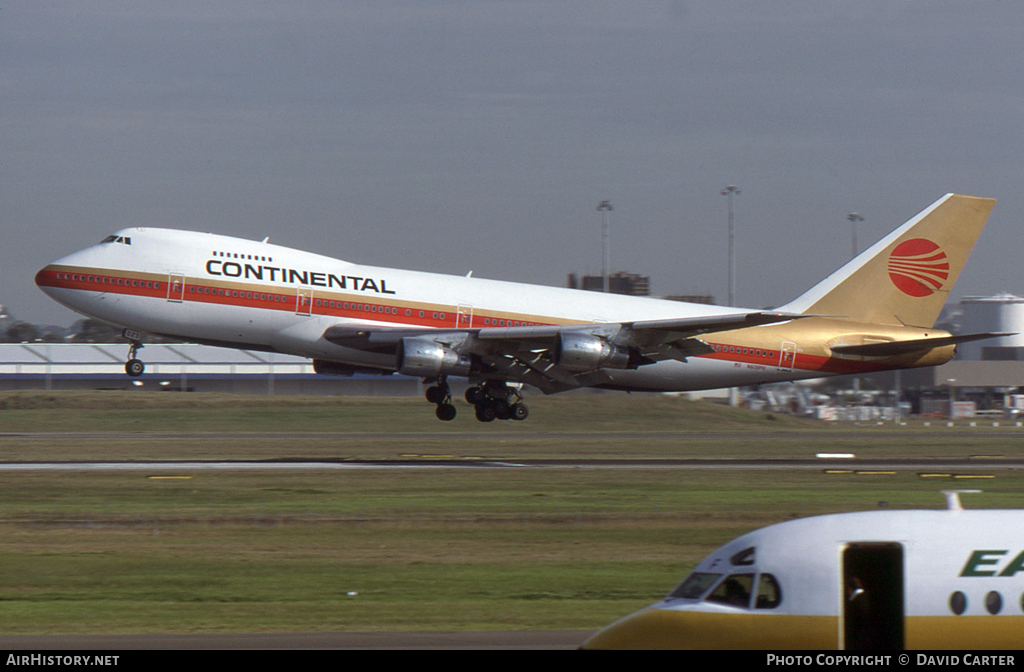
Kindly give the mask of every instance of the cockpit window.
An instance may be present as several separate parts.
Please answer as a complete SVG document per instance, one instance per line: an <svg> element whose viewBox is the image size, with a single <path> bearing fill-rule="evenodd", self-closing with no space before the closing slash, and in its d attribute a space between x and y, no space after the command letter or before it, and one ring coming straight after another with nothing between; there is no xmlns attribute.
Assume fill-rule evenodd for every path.
<svg viewBox="0 0 1024 672"><path fill-rule="evenodd" d="M732 574L722 581L714 591L706 597L706 601L719 603L744 608L749 608L755 574L750 574Z"/></svg>
<svg viewBox="0 0 1024 672"><path fill-rule="evenodd" d="M669 598L695 599L699 599L722 575L718 573L706 573L694 572L670 593Z"/></svg>
<svg viewBox="0 0 1024 672"><path fill-rule="evenodd" d="M101 241L101 245L103 243L108 243L113 242L115 241L117 237L113 235L109 235Z"/></svg>
<svg viewBox="0 0 1024 672"><path fill-rule="evenodd" d="M779 606L782 600L782 593L781 588L777 580L772 574L762 573L759 579L757 595L755 605L756 609L773 609Z"/></svg>
<svg viewBox="0 0 1024 672"><path fill-rule="evenodd" d="M119 236L113 235L109 235L101 241L101 244L115 242L124 244L131 245L131 237Z"/></svg>
<svg viewBox="0 0 1024 672"><path fill-rule="evenodd" d="M746 566L753 565L755 561L755 547L750 547L740 551L733 555L730 559L731 564L735 566Z"/></svg>

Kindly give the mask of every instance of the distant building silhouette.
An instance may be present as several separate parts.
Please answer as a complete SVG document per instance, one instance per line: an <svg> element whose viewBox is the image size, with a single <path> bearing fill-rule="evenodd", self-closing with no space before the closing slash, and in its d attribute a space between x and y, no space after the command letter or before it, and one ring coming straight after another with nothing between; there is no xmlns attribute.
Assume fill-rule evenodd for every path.
<svg viewBox="0 0 1024 672"><path fill-rule="evenodd" d="M609 287L610 293L638 296L646 296L650 294L650 277L620 271L609 275ZM581 278L574 273L569 273L567 283L569 288L600 292L604 290L602 277L585 275Z"/></svg>

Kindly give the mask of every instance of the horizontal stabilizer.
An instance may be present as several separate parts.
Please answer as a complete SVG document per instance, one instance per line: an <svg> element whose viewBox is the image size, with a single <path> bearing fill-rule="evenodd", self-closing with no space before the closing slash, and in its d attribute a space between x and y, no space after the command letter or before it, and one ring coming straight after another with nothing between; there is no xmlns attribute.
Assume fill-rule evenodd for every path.
<svg viewBox="0 0 1024 672"><path fill-rule="evenodd" d="M835 345L831 347L832 352L843 355L853 355L877 357L895 356L973 341L1015 335L1011 333L977 333L979 334L956 335L944 337L873 343L857 345Z"/></svg>

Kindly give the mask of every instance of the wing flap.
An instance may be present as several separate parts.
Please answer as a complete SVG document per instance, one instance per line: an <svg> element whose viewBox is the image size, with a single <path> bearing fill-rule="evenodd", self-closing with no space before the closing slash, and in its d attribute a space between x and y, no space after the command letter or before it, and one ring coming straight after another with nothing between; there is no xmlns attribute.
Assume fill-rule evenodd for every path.
<svg viewBox="0 0 1024 672"><path fill-rule="evenodd" d="M393 353L403 338L428 335L441 342L447 339L461 340L465 338L466 331L410 328L398 327L355 325L335 325L326 329L323 334L323 338L333 344L362 351L386 353Z"/></svg>

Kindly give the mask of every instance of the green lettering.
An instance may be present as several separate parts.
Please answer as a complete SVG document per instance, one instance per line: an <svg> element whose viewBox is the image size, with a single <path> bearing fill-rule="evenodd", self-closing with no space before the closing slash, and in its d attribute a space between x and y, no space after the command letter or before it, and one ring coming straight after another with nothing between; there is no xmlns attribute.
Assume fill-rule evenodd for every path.
<svg viewBox="0 0 1024 672"><path fill-rule="evenodd" d="M999 576L1013 577L1018 572L1024 571L1024 552L1021 552L1010 562L1008 566L999 573Z"/></svg>
<svg viewBox="0 0 1024 672"><path fill-rule="evenodd" d="M990 558L986 558L987 555L1000 556L1007 554L1008 550L979 550L973 552L960 574L961 577L971 577L994 576L996 571L980 570L977 568L982 565L996 565L999 561L998 557Z"/></svg>

